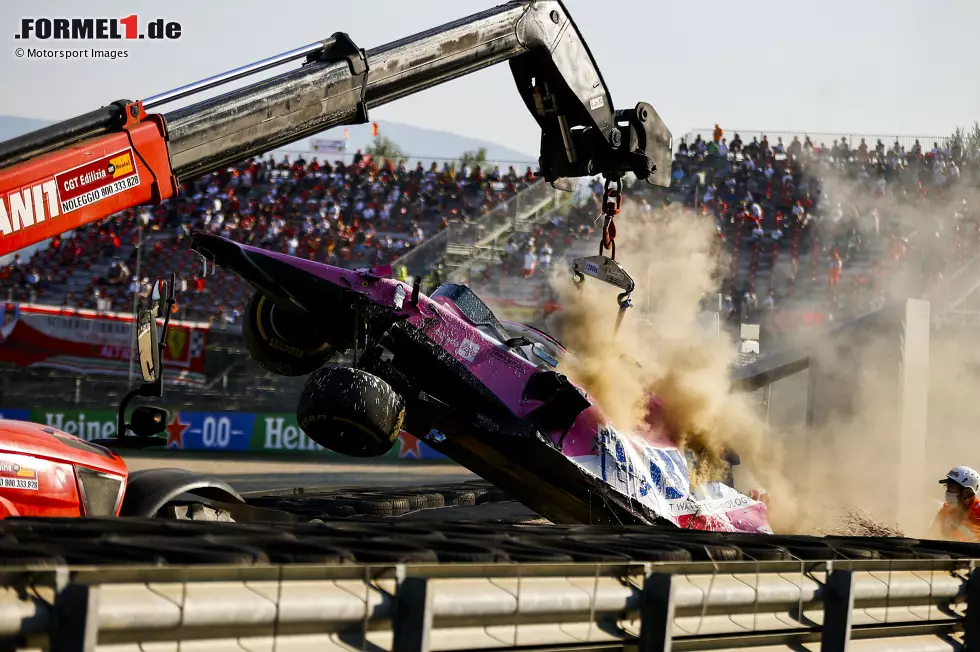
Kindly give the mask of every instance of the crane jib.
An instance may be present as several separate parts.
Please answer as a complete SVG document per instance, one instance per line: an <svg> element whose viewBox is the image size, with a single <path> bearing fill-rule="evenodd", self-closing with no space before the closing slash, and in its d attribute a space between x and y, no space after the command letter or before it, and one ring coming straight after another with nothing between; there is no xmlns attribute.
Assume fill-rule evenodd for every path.
<svg viewBox="0 0 980 652"><path fill-rule="evenodd" d="M147 114L141 102L119 101L89 113L0 144L0 256L126 209L160 202L176 194L180 183L337 126L367 122L370 109L508 60L519 92L542 131L539 175L554 184L564 178L603 174L616 179L629 171L655 185L669 185L671 135L650 104L638 103L634 109L617 111L588 47L560 0L525 0L499 6L368 51L359 48L342 32L318 42L147 99L154 108L305 57L300 67L164 114ZM113 159L128 154L126 173ZM86 168L86 173L72 179L72 170Z"/></svg>

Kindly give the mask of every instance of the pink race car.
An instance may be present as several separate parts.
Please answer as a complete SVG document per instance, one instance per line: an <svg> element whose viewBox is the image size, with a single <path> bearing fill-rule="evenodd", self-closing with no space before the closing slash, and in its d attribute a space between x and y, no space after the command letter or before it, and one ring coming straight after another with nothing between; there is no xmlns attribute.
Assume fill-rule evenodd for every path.
<svg viewBox="0 0 980 652"><path fill-rule="evenodd" d="M300 426L313 441L341 454L364 457L383 455L393 446L401 429L415 434L432 447L497 486L534 511L557 523L610 524L667 524L690 529L769 533L766 505L718 481L691 488L686 455L668 440L618 431L588 395L559 371L568 353L556 340L534 328L500 320L466 285L441 285L430 297L421 294L418 282L413 286L363 270L343 269L242 245L217 236L196 233L192 248L212 263L240 275L256 288L243 317L244 338L251 354L264 368L281 375L309 375L296 411ZM339 352L351 353L349 366L324 365Z"/></svg>

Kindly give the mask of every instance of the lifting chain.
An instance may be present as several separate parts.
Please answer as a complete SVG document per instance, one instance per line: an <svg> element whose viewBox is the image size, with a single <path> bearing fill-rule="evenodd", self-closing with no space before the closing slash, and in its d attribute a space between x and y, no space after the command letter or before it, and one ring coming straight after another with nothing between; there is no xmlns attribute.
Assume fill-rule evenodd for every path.
<svg viewBox="0 0 980 652"><path fill-rule="evenodd" d="M604 255L605 249L611 252L610 258L614 261L616 257L615 250L616 228L615 217L619 214L622 202L622 185L619 179L608 178L605 182L602 203L602 210L601 214L604 219L602 238L600 242L599 255Z"/></svg>
<svg viewBox="0 0 980 652"><path fill-rule="evenodd" d="M605 182L602 203L602 214L604 218L604 224L600 246L599 255L603 255L604 250L609 250L611 260L616 261L616 232L615 217L619 214L622 203L622 179L607 178ZM632 306L630 298L631 292L623 292L617 298L619 309L613 333L618 333L626 310Z"/></svg>
<svg viewBox="0 0 980 652"><path fill-rule="evenodd" d="M620 285L626 291L618 295L617 300L619 307L614 332L618 332L626 311L632 305L630 299L633 286L632 281L619 264L615 262L616 254L616 232L615 217L619 214L622 203L622 183L620 178L607 178L605 182L600 216L604 218L601 240L597 257L576 260L583 263L587 271L591 266L593 271L588 273L608 283L617 284L628 281L628 286ZM580 288L585 277L580 271L576 271L573 277L576 286ZM619 282L609 279L609 267L614 269L612 278L618 278ZM609 257L604 256L607 249L610 253Z"/></svg>

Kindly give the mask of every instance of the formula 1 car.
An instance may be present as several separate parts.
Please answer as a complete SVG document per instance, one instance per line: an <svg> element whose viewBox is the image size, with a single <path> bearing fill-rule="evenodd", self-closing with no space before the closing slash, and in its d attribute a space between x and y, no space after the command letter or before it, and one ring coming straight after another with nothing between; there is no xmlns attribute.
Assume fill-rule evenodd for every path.
<svg viewBox="0 0 980 652"><path fill-rule="evenodd" d="M344 455L367 457L386 454L404 429L556 523L619 524L670 524L682 528L769 533L766 506L717 481L691 487L688 458L669 439L645 437L617 430L587 393L559 371L567 352L555 339L537 329L501 321L466 285L444 284L427 297L421 293L418 279L413 286L364 270L348 270L243 245L215 235L195 233L192 248L205 259L205 273L218 266L240 275L258 290L248 303L243 320L244 339L251 356L272 373L290 376L309 375L297 406L297 419L304 432L320 445ZM351 355L349 366L324 364L340 352Z"/></svg>

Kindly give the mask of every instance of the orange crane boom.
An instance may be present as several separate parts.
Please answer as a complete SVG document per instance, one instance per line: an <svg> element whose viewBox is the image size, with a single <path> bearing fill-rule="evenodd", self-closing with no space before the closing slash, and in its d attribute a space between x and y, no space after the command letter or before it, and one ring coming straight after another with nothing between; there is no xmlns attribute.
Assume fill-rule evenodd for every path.
<svg viewBox="0 0 980 652"><path fill-rule="evenodd" d="M368 51L358 48L345 33L140 101L119 101L85 115L0 143L0 257L135 206L157 204L179 193L180 183L336 126L367 123L369 109L507 60L522 98L542 130L539 175L554 183L563 178L601 174L617 179L629 171L655 185L668 186L672 136L651 105L639 102L633 109L617 111L588 47L560 0L517 0ZM302 58L303 64L295 69L167 113L147 113L152 109Z"/></svg>

